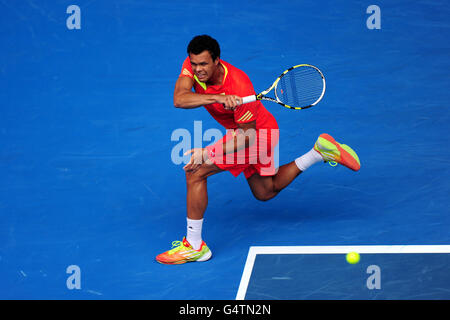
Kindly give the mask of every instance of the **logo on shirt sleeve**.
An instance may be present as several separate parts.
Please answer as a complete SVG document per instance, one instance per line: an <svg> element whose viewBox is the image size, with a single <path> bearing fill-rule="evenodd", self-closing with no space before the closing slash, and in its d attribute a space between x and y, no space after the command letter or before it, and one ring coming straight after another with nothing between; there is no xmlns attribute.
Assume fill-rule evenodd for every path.
<svg viewBox="0 0 450 320"><path fill-rule="evenodd" d="M250 120L253 118L253 114L249 111L247 111L242 117L237 120L237 122L242 122Z"/></svg>
<svg viewBox="0 0 450 320"><path fill-rule="evenodd" d="M191 72L185 68L184 68L182 72L183 75L187 76L192 78L193 76Z"/></svg>

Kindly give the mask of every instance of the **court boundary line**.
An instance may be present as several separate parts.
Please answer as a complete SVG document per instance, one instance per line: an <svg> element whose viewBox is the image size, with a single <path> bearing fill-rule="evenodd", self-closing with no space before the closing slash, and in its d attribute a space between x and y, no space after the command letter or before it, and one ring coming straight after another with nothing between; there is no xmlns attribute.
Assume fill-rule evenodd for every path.
<svg viewBox="0 0 450 320"><path fill-rule="evenodd" d="M368 253L446 253L450 253L450 245L360 245L358 246L251 246L249 250L236 297L236 300L244 300L248 287L257 254L344 254L353 251L363 254Z"/></svg>

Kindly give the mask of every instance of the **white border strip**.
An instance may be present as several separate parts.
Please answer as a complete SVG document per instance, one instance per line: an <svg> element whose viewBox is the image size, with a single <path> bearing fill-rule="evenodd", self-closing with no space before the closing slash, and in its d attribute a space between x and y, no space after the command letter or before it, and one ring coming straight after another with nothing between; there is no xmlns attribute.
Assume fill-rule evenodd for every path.
<svg viewBox="0 0 450 320"><path fill-rule="evenodd" d="M363 254L368 253L446 253L450 253L450 245L385 245L381 246L254 246L250 247L236 298L236 300L244 300L253 268L255 260L257 254L344 254L353 251Z"/></svg>

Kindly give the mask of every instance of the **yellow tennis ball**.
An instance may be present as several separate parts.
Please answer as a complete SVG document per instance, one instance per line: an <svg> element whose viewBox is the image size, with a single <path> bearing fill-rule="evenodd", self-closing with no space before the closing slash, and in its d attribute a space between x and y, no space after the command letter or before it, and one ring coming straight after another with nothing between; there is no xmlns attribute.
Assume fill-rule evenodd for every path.
<svg viewBox="0 0 450 320"><path fill-rule="evenodd" d="M356 252L350 252L346 255L346 259L349 264L357 264L360 260L360 255Z"/></svg>

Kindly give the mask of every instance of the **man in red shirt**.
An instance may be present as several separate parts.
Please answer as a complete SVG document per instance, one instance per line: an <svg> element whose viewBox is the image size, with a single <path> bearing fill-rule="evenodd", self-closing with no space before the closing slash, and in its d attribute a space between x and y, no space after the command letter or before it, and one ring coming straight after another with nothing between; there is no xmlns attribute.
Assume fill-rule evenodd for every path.
<svg viewBox="0 0 450 320"><path fill-rule="evenodd" d="M181 73L175 85L174 104L177 108L189 109L204 106L214 119L227 129L227 134L219 141L209 147L193 149L185 154L191 154L191 160L184 168L186 174L187 190L187 236L181 241L174 241L171 249L158 255L156 261L166 264L177 264L194 261L206 261L212 256L211 252L201 237L203 218L207 205L207 177L227 170L235 176L243 172L254 196L259 200L265 201L274 197L312 164L323 161L335 161L355 171L359 170L360 166L358 156L350 147L338 143L330 136L326 134L321 135L312 149L307 153L293 161L278 168L275 167L275 148L278 143L278 125L272 114L258 101L242 105L242 97L256 94L251 81L243 71L220 59L220 47L216 40L206 35L194 37L189 44L187 50L188 55L183 64Z"/></svg>

